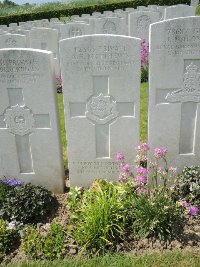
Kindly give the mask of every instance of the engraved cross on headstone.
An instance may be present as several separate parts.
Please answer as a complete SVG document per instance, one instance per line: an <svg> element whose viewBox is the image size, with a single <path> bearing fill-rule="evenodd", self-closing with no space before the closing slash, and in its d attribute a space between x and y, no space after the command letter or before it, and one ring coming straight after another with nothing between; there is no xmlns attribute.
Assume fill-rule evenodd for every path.
<svg viewBox="0 0 200 267"><path fill-rule="evenodd" d="M8 130L11 134L15 135L15 140L17 153L18 157L19 167L20 173L32 173L34 172L32 155L29 137L34 131L36 129L50 129L50 119L49 114L34 114L29 108L25 106L24 101L23 92L22 88L8 88L9 107L5 110L4 114L0 115L0 129Z"/></svg>
<svg viewBox="0 0 200 267"><path fill-rule="evenodd" d="M197 107L200 100L200 74L197 66L193 62L186 67L186 71L183 76L183 82L181 88L173 89L163 89L157 90L157 104L181 103L181 112L180 133L179 150L179 154L189 154L194 153L195 143L196 126L197 118Z"/></svg>
<svg viewBox="0 0 200 267"><path fill-rule="evenodd" d="M70 30L69 32L69 36L72 37L81 36L82 34L82 32L80 28L76 27L73 26Z"/></svg>
<svg viewBox="0 0 200 267"><path fill-rule="evenodd" d="M86 118L95 126L96 152L96 158L110 158L110 127L111 123L115 122L118 117L135 117L135 111L134 102L116 102L114 98L110 93L109 86L109 76L93 76L93 93L84 104L83 102L70 103L70 118Z"/></svg>

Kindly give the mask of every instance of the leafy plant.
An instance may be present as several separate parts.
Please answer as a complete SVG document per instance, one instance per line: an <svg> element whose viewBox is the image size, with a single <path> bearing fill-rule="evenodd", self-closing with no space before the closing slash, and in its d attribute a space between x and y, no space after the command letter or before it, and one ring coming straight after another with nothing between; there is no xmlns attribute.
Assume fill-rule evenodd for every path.
<svg viewBox="0 0 200 267"><path fill-rule="evenodd" d="M0 220L0 254L5 254L11 251L16 243L17 243L19 237L16 231L12 229L9 229L9 226L7 222L3 220Z"/></svg>
<svg viewBox="0 0 200 267"><path fill-rule="evenodd" d="M53 222L50 226L48 230L43 229L45 228L41 228L30 226L28 227L25 233L22 241L22 245L24 253L34 259L46 259L48 260L61 259L64 257L66 244L66 234L64 228L61 224L57 222Z"/></svg>
<svg viewBox="0 0 200 267"><path fill-rule="evenodd" d="M181 175L178 176L175 182L175 186L177 198L184 199L188 200L189 202L198 206L199 208L200 206L200 166L193 166L189 167L184 167L183 171L182 171Z"/></svg>
<svg viewBox="0 0 200 267"><path fill-rule="evenodd" d="M39 229L32 226L29 226L26 230L24 234L24 236L22 240L22 244L23 250L26 255L31 257L34 259L42 259L43 257L43 250L44 238L46 238L42 235L40 233Z"/></svg>
<svg viewBox="0 0 200 267"><path fill-rule="evenodd" d="M58 259L62 259L64 256L66 248L66 235L65 231L63 227L60 223L55 222L51 224L50 230L48 234L45 239L44 246L43 250L44 258L50 260Z"/></svg>
<svg viewBox="0 0 200 267"><path fill-rule="evenodd" d="M71 211L76 211L80 205L83 194L83 189L82 191L80 187L74 187L70 188L70 189L68 201L68 204L70 208Z"/></svg>
<svg viewBox="0 0 200 267"><path fill-rule="evenodd" d="M0 181L0 205L2 205L2 203L6 197L6 185L4 184Z"/></svg>
<svg viewBox="0 0 200 267"><path fill-rule="evenodd" d="M104 180L99 180L93 183L92 187L84 192L83 197L80 208L72 214L74 226L72 234L79 246L81 246L83 250L90 252L95 252L99 254L103 253L110 248L115 246L118 240L122 240L124 232L124 226L125 226L123 213L122 212L123 208L123 204L120 197L116 186Z"/></svg>
<svg viewBox="0 0 200 267"><path fill-rule="evenodd" d="M6 193L6 197L4 200L0 209L0 217L8 221L15 220L19 222L26 223L36 223L40 222L46 218L52 211L55 205L55 199L52 195L52 193L43 187L34 185L30 184L24 184L20 186L13 185L9 186L8 184L9 189Z"/></svg>
<svg viewBox="0 0 200 267"><path fill-rule="evenodd" d="M134 219L133 225L133 229L134 233L136 233L141 237L145 237L153 235L153 236L157 237L161 240L170 242L173 238L178 221L180 215L183 209L175 203L170 197L170 194L165 190L161 190L159 191L155 190L152 194L148 195L143 194L138 196L134 199L133 204L132 215Z"/></svg>

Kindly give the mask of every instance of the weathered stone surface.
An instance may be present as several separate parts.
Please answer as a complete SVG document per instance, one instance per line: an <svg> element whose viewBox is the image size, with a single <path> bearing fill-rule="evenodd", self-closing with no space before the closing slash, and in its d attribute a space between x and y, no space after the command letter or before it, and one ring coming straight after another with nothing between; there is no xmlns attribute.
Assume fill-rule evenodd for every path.
<svg viewBox="0 0 200 267"><path fill-rule="evenodd" d="M27 42L26 37L25 35L13 34L2 34L0 40L0 48L25 48L27 46Z"/></svg>
<svg viewBox="0 0 200 267"><path fill-rule="evenodd" d="M55 68L56 74L60 74L59 57L59 52L58 35L58 31L55 29L53 29L41 27L42 28L35 28L31 29L30 34L30 47L33 48L37 49L46 50L53 52L53 55L55 64Z"/></svg>
<svg viewBox="0 0 200 267"><path fill-rule="evenodd" d="M114 180L118 179L119 170L115 158L115 154L119 151L124 151L127 156L127 162L132 162L134 155L134 149L137 145L139 141L139 112L140 70L140 39L122 36L106 35L92 35L66 39L60 42L61 63L67 131L68 151L68 159L70 182L70 186L89 186L95 178L105 178Z"/></svg>
<svg viewBox="0 0 200 267"><path fill-rule="evenodd" d="M149 28L150 24L154 23L160 20L160 13L156 11L138 11L129 14L129 36L132 36L147 40L148 41L149 39Z"/></svg>
<svg viewBox="0 0 200 267"><path fill-rule="evenodd" d="M199 107L200 97L200 41L200 17L189 17L185 18L180 18L161 22L151 25L150 62L149 93L149 142L152 147L163 146L168 148L169 152L168 156L169 162L169 166L177 166L180 171L184 166L195 165L199 165L200 155L200 144L199 140L200 134L200 111Z"/></svg>
<svg viewBox="0 0 200 267"><path fill-rule="evenodd" d="M15 178L22 180L22 181L44 186L54 192L63 192L64 184L64 176L59 123L58 110L56 98L56 93L55 78L53 66L53 58L51 52L29 49L0 49L0 92L1 96L0 101L0 141L1 145L0 156L0 177Z"/></svg>
<svg viewBox="0 0 200 267"><path fill-rule="evenodd" d="M165 8L164 17L165 20L170 19L181 17L194 16L195 16L195 11L196 7L192 6L185 5L179 4L181 5L176 5L168 7Z"/></svg>

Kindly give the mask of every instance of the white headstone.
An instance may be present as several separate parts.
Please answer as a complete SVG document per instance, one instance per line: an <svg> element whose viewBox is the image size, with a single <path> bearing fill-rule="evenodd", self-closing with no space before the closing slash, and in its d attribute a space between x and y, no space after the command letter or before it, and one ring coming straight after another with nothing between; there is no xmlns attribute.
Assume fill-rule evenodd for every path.
<svg viewBox="0 0 200 267"><path fill-rule="evenodd" d="M100 12L93 12L92 15L94 17L102 17L102 13Z"/></svg>
<svg viewBox="0 0 200 267"><path fill-rule="evenodd" d="M60 74L59 59L59 52L58 35L58 31L54 29L47 28L41 27L43 28L33 28L30 32L30 47L32 48L44 50L48 50L53 52L53 55L55 63L55 68L56 74Z"/></svg>
<svg viewBox="0 0 200 267"><path fill-rule="evenodd" d="M9 30L8 29L7 25L0 25L0 29L5 31Z"/></svg>
<svg viewBox="0 0 200 267"><path fill-rule="evenodd" d="M164 17L165 20L170 19L181 17L194 16L195 16L195 12L196 8L192 6L184 5L175 5L173 6L172 6L165 8Z"/></svg>
<svg viewBox="0 0 200 267"><path fill-rule="evenodd" d="M138 11L129 14L129 36L132 36L147 40L148 42L149 40L149 28L150 24L154 23L160 20L160 16L159 12L151 11Z"/></svg>
<svg viewBox="0 0 200 267"><path fill-rule="evenodd" d="M134 8L125 8L125 11L130 12L135 12L137 10Z"/></svg>
<svg viewBox="0 0 200 267"><path fill-rule="evenodd" d="M191 0L191 4L189 5L196 7L199 5L199 0Z"/></svg>
<svg viewBox="0 0 200 267"><path fill-rule="evenodd" d="M26 37L25 35L13 34L3 34L2 36L1 34L0 43L0 48L23 48L27 47L27 42Z"/></svg>
<svg viewBox="0 0 200 267"><path fill-rule="evenodd" d="M103 13L106 17L110 17L114 16L114 13L111 11L104 11Z"/></svg>
<svg viewBox="0 0 200 267"><path fill-rule="evenodd" d="M25 35L26 37L26 39L27 47L30 47L30 31L28 30L26 30L22 27L18 27L17 31L16 29L16 34Z"/></svg>
<svg viewBox="0 0 200 267"><path fill-rule="evenodd" d="M200 17L189 17L170 20L157 23L151 25L150 48L149 107L149 142L152 147L157 147L161 146L166 147L169 151L168 156L169 166L174 166L181 170L184 166L195 165L199 165L200 153L200 82L200 30Z"/></svg>
<svg viewBox="0 0 200 267"><path fill-rule="evenodd" d="M81 23L77 23L73 22L75 23L69 23L61 26L60 29L61 35L61 39L69 38L79 36L92 34L91 30L92 30L90 25L89 24Z"/></svg>
<svg viewBox="0 0 200 267"><path fill-rule="evenodd" d="M10 23L9 26L9 28L14 28L12 29L16 28L15 29L19 26L18 25L17 23Z"/></svg>
<svg viewBox="0 0 200 267"><path fill-rule="evenodd" d="M0 177L14 178L19 179L25 182L30 182L37 185L42 185L56 193L63 192L64 182L62 154L60 136L59 122L54 71L52 64L51 52L28 49L2 49L0 52L0 90L1 95L0 102L0 141L1 145L0 156Z"/></svg>
<svg viewBox="0 0 200 267"><path fill-rule="evenodd" d="M50 21L50 23L60 23L60 20L57 18L51 18Z"/></svg>
<svg viewBox="0 0 200 267"><path fill-rule="evenodd" d="M114 17L108 17L106 18L99 18L95 20L94 21L94 30L96 34L110 34L123 35L127 35L127 29L126 20L122 18Z"/></svg>
<svg viewBox="0 0 200 267"><path fill-rule="evenodd" d="M68 152L68 159L70 182L70 186L88 186L95 178L105 178L114 180L118 179L118 168L115 159L115 154L119 151L123 151L126 153L128 162L132 162L134 155L134 147L139 143L139 123L140 117L139 113L140 89L140 39L122 36L100 35L92 35L66 39L60 42L61 67L62 73L67 132Z"/></svg>

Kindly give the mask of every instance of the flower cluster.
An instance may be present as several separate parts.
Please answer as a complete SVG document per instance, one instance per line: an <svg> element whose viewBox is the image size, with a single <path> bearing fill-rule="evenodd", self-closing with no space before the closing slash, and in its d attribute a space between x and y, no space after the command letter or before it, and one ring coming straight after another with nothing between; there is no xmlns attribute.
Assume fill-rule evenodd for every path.
<svg viewBox="0 0 200 267"><path fill-rule="evenodd" d="M155 148L154 150L154 154L155 158L157 158L164 159L167 153L167 149L163 147L159 147L161 148Z"/></svg>
<svg viewBox="0 0 200 267"><path fill-rule="evenodd" d="M137 175L135 177L135 183L136 189L136 193L139 195L147 193L147 187L146 189L147 180L147 176L148 172L147 168L145 168L141 166L139 167L138 167L136 171L137 173Z"/></svg>
<svg viewBox="0 0 200 267"><path fill-rule="evenodd" d="M116 161L118 162L119 166L122 170L122 171L119 176L119 181L123 183L127 182L128 177L133 176L132 172L131 171L131 165L127 164L126 165L124 161L125 157L123 152L117 152L116 157Z"/></svg>
<svg viewBox="0 0 200 267"><path fill-rule="evenodd" d="M61 75L56 75L56 82L60 84L62 84L62 79Z"/></svg>
<svg viewBox="0 0 200 267"><path fill-rule="evenodd" d="M149 44L144 38L141 43L141 66L143 67L148 66L148 62L149 48Z"/></svg>
<svg viewBox="0 0 200 267"><path fill-rule="evenodd" d="M147 153L150 149L150 147L148 143L142 143L136 148L137 152L136 159L135 161L137 166L139 167L140 165L145 166L147 165Z"/></svg>
<svg viewBox="0 0 200 267"><path fill-rule="evenodd" d="M21 181L14 179L5 179L7 180L3 180L2 183L9 186L21 186L23 183Z"/></svg>
<svg viewBox="0 0 200 267"><path fill-rule="evenodd" d="M190 205L188 201L184 200L181 202L181 205L186 208L190 215L195 216L199 214L199 210L198 207L191 205Z"/></svg>

